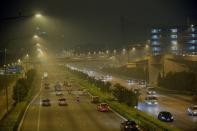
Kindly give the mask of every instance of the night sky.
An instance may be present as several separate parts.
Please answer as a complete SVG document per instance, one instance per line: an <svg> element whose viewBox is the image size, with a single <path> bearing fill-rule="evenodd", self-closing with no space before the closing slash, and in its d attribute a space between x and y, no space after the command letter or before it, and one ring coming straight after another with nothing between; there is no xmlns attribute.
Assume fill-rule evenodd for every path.
<svg viewBox="0 0 197 131"><path fill-rule="evenodd" d="M0 25L0 39L1 49L6 48L12 49L13 47L21 50L25 50L31 47L36 42L33 41L31 36L36 33L36 27L39 27L42 31L47 33L40 43L51 49L63 49L74 48L83 49L83 48L96 50L100 48L102 49L111 48L109 49L126 47L130 43L144 43L148 38L148 31L153 26L185 25L187 22L187 18L189 18L191 23L196 23L197 13L197 7L196 9L194 0L68 0L24 0L19 1L1 0L0 9L0 16L1 20ZM10 17L20 16L27 16L40 11L44 15L44 20L36 20L33 18L22 18L11 20L4 20ZM123 36L125 43L122 42Z"/></svg>

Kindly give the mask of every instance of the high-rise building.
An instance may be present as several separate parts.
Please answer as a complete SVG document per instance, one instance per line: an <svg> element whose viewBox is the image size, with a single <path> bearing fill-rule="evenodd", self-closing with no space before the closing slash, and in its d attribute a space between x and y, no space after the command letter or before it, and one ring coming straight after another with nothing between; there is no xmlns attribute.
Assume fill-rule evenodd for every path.
<svg viewBox="0 0 197 131"><path fill-rule="evenodd" d="M183 53L196 55L197 53L197 27L196 27L193 25L189 26L191 27L185 26L167 27L159 28L152 28L150 33L151 47L152 51L152 55L159 55L163 53L169 53L178 55Z"/></svg>
<svg viewBox="0 0 197 131"><path fill-rule="evenodd" d="M192 25L187 29L186 44L186 48L187 52L191 54L195 54L196 56L197 52L197 27L196 27L193 25Z"/></svg>
<svg viewBox="0 0 197 131"><path fill-rule="evenodd" d="M162 37L161 33L161 29L159 28L155 28L151 29L151 40L150 38L151 46L151 50L153 55L157 55L161 54L162 50L161 43L161 37Z"/></svg>

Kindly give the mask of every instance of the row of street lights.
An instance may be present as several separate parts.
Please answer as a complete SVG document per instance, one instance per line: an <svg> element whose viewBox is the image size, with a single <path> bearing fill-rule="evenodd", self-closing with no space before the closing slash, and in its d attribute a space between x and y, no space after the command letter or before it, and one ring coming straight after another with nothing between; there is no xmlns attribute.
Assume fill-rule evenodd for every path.
<svg viewBox="0 0 197 131"><path fill-rule="evenodd" d="M22 65L22 62L24 62L20 59L16 60L18 61L10 64L7 64L7 50L5 47L4 54L4 76L5 80L4 81L6 96L6 114L8 113L9 109L8 93L7 78L6 80L8 72L8 67L14 66L17 65ZM13 17L2 19L1 19L2 21L5 20L7 21L10 20L23 18L24 16L19 16L17 17L15 17L11 18ZM27 67L27 61L29 61L29 54L26 54L25 58L26 60L26 71L28 70ZM43 16L39 13L38 13L34 15L36 18L39 18ZM31 17L31 15L27 16L25 16L26 17ZM39 36L35 36L33 37L37 37Z"/></svg>

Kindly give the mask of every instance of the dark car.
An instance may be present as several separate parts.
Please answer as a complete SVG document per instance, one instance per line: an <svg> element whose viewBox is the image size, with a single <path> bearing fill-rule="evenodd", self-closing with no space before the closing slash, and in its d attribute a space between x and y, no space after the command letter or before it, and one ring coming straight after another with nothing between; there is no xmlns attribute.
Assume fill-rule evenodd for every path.
<svg viewBox="0 0 197 131"><path fill-rule="evenodd" d="M122 122L120 126L121 130L122 131L139 131L139 127L138 126L135 122L135 121L128 120L123 122Z"/></svg>
<svg viewBox="0 0 197 131"><path fill-rule="evenodd" d="M50 100L48 99L43 99L42 102L42 106L51 106Z"/></svg>
<svg viewBox="0 0 197 131"><path fill-rule="evenodd" d="M173 122L174 120L173 115L169 112L165 111L161 111L158 115L158 119L162 121L169 122Z"/></svg>
<svg viewBox="0 0 197 131"><path fill-rule="evenodd" d="M58 102L59 106L67 106L66 98L61 98L57 101L59 101L59 104Z"/></svg>

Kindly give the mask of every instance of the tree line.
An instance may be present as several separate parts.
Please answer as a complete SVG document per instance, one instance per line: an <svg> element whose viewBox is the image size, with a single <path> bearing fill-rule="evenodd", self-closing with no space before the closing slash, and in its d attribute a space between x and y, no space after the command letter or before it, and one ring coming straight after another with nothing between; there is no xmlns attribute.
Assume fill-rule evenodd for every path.
<svg viewBox="0 0 197 131"><path fill-rule="evenodd" d="M26 74L26 77L22 78L19 78L13 88L13 95L12 97L14 101L15 99L15 103L18 103L24 100L28 93L31 87L36 74L36 70L34 69L29 70Z"/></svg>
<svg viewBox="0 0 197 131"><path fill-rule="evenodd" d="M110 93L115 97L118 102L127 104L129 106L137 106L138 102L139 94L140 96L139 92L134 92L133 90L129 90L125 87L117 83L118 84L113 85L109 82L105 82L100 79L96 79L95 77L89 76L86 74L82 72L75 70L71 70L68 68L71 72L76 74L83 79L87 80L92 84L96 86L100 91L106 93Z"/></svg>

